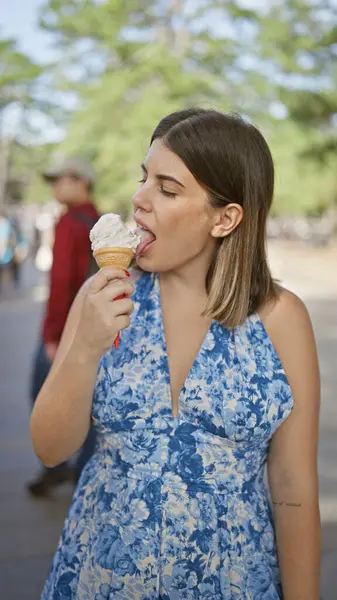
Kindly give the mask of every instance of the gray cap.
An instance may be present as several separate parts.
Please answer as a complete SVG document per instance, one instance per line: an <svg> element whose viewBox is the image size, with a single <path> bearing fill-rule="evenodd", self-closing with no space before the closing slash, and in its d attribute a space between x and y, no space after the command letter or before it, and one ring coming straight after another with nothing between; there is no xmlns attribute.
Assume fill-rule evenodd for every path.
<svg viewBox="0 0 337 600"><path fill-rule="evenodd" d="M57 163L53 166L43 172L42 175L45 180L50 183L57 178L70 173L92 184L93 184L95 179L94 172L90 164L83 158L74 156L75 157L68 157Z"/></svg>

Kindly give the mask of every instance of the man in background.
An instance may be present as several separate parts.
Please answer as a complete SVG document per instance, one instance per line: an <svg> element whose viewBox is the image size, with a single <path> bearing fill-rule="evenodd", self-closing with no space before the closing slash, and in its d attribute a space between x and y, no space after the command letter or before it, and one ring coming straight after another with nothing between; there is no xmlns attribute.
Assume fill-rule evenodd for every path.
<svg viewBox="0 0 337 600"><path fill-rule="evenodd" d="M94 200L94 176L91 166L79 156L66 159L61 163L43 173L44 180L52 187L55 199L62 205L64 211L55 228L52 268L50 274L50 287L48 303L43 323L40 342L35 357L33 368L31 388L31 401L34 402L48 374L56 353L72 302L85 280L95 272L96 266L92 256L89 237L89 232L99 217ZM95 442L92 428L84 445L77 458L74 470L66 462L53 468L43 468L38 477L27 485L28 491L35 496L44 496L57 485L66 481L76 481L84 465L92 454Z"/></svg>

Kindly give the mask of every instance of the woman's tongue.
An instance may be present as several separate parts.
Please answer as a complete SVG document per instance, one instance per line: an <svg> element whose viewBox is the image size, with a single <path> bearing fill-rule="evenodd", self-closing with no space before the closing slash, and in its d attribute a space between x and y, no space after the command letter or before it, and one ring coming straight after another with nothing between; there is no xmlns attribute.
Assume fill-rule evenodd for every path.
<svg viewBox="0 0 337 600"><path fill-rule="evenodd" d="M143 252L144 252L145 248L155 241L156 237L153 233L147 230L143 229L138 229L137 232L141 237L141 239L140 243L137 248L136 252L136 256L138 256Z"/></svg>

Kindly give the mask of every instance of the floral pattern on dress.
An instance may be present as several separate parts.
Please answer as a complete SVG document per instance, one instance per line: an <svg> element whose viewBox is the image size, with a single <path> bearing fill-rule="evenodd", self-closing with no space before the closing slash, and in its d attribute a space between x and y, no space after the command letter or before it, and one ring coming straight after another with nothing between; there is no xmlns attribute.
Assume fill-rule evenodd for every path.
<svg viewBox="0 0 337 600"><path fill-rule="evenodd" d="M43 600L280 600L282 596L273 524L265 477L265 468L270 440L276 430L292 411L293 403L290 388L282 365L258 315L249 316L243 325L230 330L213 321L181 391L178 418L172 416L169 369L161 309L159 278L156 274L144 274L137 280L134 298L135 307L130 328L122 333L119 349L106 353L100 363L91 415L98 432L97 450L82 472L42 596Z"/></svg>

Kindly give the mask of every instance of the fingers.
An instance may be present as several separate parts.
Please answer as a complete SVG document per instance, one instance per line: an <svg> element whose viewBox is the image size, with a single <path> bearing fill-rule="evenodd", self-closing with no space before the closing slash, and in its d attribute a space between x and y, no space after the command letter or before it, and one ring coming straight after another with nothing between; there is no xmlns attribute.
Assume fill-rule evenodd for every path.
<svg viewBox="0 0 337 600"><path fill-rule="evenodd" d="M134 305L131 299L127 298L115 301L114 305L113 306L116 317L123 315L129 315L133 312L134 306Z"/></svg>
<svg viewBox="0 0 337 600"><path fill-rule="evenodd" d="M106 300L110 301L114 301L118 298L124 295L128 297L132 296L134 292L134 287L132 283L131 283L129 279L120 280L111 282L101 291L102 296L104 296Z"/></svg>
<svg viewBox="0 0 337 600"><path fill-rule="evenodd" d="M126 329L130 326L130 316L128 315L123 315L116 317L115 321L119 331Z"/></svg>
<svg viewBox="0 0 337 600"><path fill-rule="evenodd" d="M98 293L107 286L112 280L130 281L124 270L112 267L105 267L100 269L96 275L92 279L88 287L88 291L91 293Z"/></svg>

